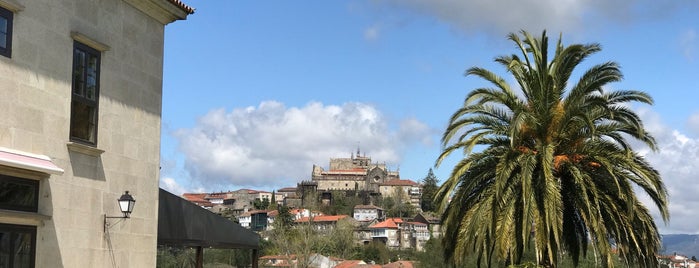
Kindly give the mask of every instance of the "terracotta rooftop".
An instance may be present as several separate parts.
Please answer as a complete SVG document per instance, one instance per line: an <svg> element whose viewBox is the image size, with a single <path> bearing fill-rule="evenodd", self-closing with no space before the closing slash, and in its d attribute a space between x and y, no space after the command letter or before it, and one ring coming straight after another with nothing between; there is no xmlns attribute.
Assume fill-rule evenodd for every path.
<svg viewBox="0 0 699 268"><path fill-rule="evenodd" d="M168 1L182 10L188 13L189 14L193 14L195 10L191 7L179 0L168 0Z"/></svg>
<svg viewBox="0 0 699 268"><path fill-rule="evenodd" d="M386 228L393 229L398 229L397 223L402 223L402 220L399 222L394 221L394 219L390 218L382 222L380 222L371 226L368 227L371 228L381 228L388 229Z"/></svg>
<svg viewBox="0 0 699 268"><path fill-rule="evenodd" d="M313 217L312 217L311 221L314 222L336 222L347 217L350 217L347 215L321 215ZM307 222L309 222L309 217L303 217L295 221L298 223Z"/></svg>
<svg viewBox="0 0 699 268"><path fill-rule="evenodd" d="M411 180L403 180L397 179L399 180L391 180L381 184L383 186L416 186L419 184Z"/></svg>

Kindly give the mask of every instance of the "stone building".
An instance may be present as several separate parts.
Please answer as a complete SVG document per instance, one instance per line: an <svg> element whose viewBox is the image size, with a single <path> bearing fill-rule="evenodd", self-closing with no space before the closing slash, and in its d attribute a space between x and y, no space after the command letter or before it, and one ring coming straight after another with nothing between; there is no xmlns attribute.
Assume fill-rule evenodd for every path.
<svg viewBox="0 0 699 268"><path fill-rule="evenodd" d="M158 223L159 181L164 32L166 24L186 18L194 10L178 0L0 0L0 103L3 113L0 117L0 190L0 237L12 238L8 248L2 241L3 267L155 267ZM105 216L122 216L117 200L127 190L137 202L129 219L105 219Z"/></svg>
<svg viewBox="0 0 699 268"><path fill-rule="evenodd" d="M399 171L391 171L385 164L373 163L371 158L361 154L358 148L356 155L352 154L350 158L331 158L328 170L314 164L310 182L302 182L302 184L311 184L315 187L314 190L327 195L329 191L352 191L366 193L372 196L391 197L402 202L409 203L419 210L420 209L421 185L411 180L404 180L400 178ZM299 190L304 193L307 190Z"/></svg>
<svg viewBox="0 0 699 268"><path fill-rule="evenodd" d="M255 208L253 202L265 200L271 202L273 193L265 191L246 189L240 189L238 190L225 192L203 193L185 193L181 196L187 200L203 207L217 214L225 214L234 216L238 216Z"/></svg>
<svg viewBox="0 0 699 268"><path fill-rule="evenodd" d="M351 158L330 158L329 170L324 170L321 166L313 165L311 180L316 183L318 191L337 190L347 190L366 191L378 193L380 184L390 181L400 179L399 172L390 170L387 168L386 164L372 163L372 159L365 155L360 157L360 151L357 149L357 155L352 154Z"/></svg>

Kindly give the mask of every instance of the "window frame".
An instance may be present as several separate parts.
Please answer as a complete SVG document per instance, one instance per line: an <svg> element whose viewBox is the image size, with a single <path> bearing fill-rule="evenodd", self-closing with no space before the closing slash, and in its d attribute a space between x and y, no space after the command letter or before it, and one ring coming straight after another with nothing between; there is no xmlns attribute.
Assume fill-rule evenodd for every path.
<svg viewBox="0 0 699 268"><path fill-rule="evenodd" d="M71 116L69 134L70 141L90 146L96 147L98 138L99 114L99 107L101 67L101 51L98 50L78 41L74 41L73 50L73 60L71 72ZM86 56L94 56L96 59L96 67L94 101L84 96L85 92L81 95L75 94L76 83L75 74L80 62L76 61L76 54L78 50L86 54ZM92 135L94 141L80 137L75 136L71 133L74 127L73 122L75 115L73 112L73 106L75 102L77 102L88 106L94 109L94 129ZM88 75L87 68L84 68L83 73L80 74L84 85L86 84ZM81 120L89 121L89 118L81 118ZM85 57L86 61L88 57ZM86 90L86 86L83 90Z"/></svg>
<svg viewBox="0 0 699 268"><path fill-rule="evenodd" d="M31 237L31 243L30 254L31 256L29 266L30 268L34 268L36 265L37 228L36 226L24 225L18 225L12 224L0 223L0 232L15 233L29 233ZM10 263L10 267L14 266L13 260L16 253L12 251L9 258ZM10 247L14 250L14 246ZM11 241L12 244L12 238Z"/></svg>
<svg viewBox="0 0 699 268"><path fill-rule="evenodd" d="M0 17L4 18L7 22L6 43L5 47L0 47L0 55L4 56L11 59L12 45L13 25L13 21L14 13L11 11L3 7L0 7Z"/></svg>
<svg viewBox="0 0 699 268"><path fill-rule="evenodd" d="M34 187L34 197L32 206L10 205L4 205L0 204L0 209L9 210L28 212L38 212L39 195L40 185L40 181L31 179L27 179L8 175L0 174L0 180L16 183L18 184L29 185Z"/></svg>

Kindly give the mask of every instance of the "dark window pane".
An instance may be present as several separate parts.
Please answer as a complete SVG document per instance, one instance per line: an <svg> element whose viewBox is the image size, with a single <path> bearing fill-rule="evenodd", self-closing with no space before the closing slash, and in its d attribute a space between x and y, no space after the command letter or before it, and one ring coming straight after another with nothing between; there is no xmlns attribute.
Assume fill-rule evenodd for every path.
<svg viewBox="0 0 699 268"><path fill-rule="evenodd" d="M16 210L25 211L36 212L38 207L38 195L39 181L24 179L2 175L0 175L0 209Z"/></svg>
<svg viewBox="0 0 699 268"><path fill-rule="evenodd" d="M94 143L95 141L94 136L94 132L96 123L95 119L96 117L95 108L84 103L79 101L73 101L71 109L71 123L70 136L76 138L89 142Z"/></svg>
<svg viewBox="0 0 699 268"><path fill-rule="evenodd" d="M7 57L11 57L12 35L12 27L13 13L5 8L0 7L0 55Z"/></svg>
<svg viewBox="0 0 699 268"><path fill-rule="evenodd" d="M13 246L14 253L14 267L30 267L33 257L32 250L32 238L30 233L16 233L14 239L14 248Z"/></svg>
<svg viewBox="0 0 699 268"><path fill-rule="evenodd" d="M0 17L0 33L6 34L7 32L7 19L3 17Z"/></svg>
<svg viewBox="0 0 699 268"><path fill-rule="evenodd" d="M87 76L86 87L86 92L85 97L91 100L95 100L95 93L97 85L97 70L98 58L93 55L89 55L88 59L86 75Z"/></svg>
<svg viewBox="0 0 699 268"><path fill-rule="evenodd" d="M85 61L85 56L86 58L85 52L75 48L74 55L74 59L73 82L73 94L81 96L84 96L84 83Z"/></svg>
<svg viewBox="0 0 699 268"><path fill-rule="evenodd" d="M11 245L10 247L11 236L10 238L11 233L7 232L0 231L0 267L10 267Z"/></svg>
<svg viewBox="0 0 699 268"><path fill-rule="evenodd" d="M35 264L34 262L34 258L36 246L36 227L34 226L13 225L7 224L0 224L0 267L5 268L33 268Z"/></svg>
<svg viewBox="0 0 699 268"><path fill-rule="evenodd" d="M99 92L99 86L100 52L94 49L77 42L74 43L72 91L71 119L70 136L71 140L92 145L96 145Z"/></svg>
<svg viewBox="0 0 699 268"><path fill-rule="evenodd" d="M0 47L5 48L7 47L7 25L7 19L3 17L0 17Z"/></svg>

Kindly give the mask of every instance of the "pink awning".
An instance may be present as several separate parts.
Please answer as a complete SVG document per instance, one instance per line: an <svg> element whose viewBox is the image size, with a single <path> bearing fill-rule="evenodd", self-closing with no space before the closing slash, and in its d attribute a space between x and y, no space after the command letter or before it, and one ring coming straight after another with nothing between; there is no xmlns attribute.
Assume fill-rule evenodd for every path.
<svg viewBox="0 0 699 268"><path fill-rule="evenodd" d="M0 148L0 165L8 166L28 170L40 172L48 174L62 175L65 171L54 164L48 156L28 153L1 147Z"/></svg>

